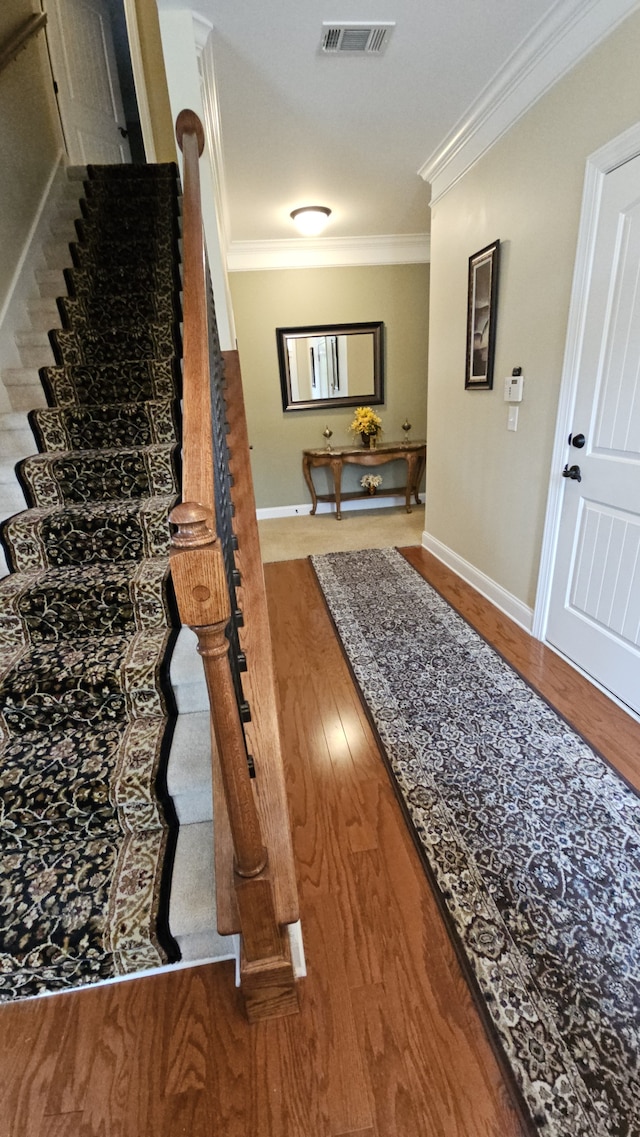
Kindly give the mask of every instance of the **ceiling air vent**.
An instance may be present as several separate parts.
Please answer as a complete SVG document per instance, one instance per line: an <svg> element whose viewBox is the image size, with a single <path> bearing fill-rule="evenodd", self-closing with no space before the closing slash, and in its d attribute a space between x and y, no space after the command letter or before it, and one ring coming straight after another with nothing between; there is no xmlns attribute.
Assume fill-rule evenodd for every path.
<svg viewBox="0 0 640 1137"><path fill-rule="evenodd" d="M395 22L378 23L363 22L341 23L325 23L323 25L322 51L326 53L336 53L381 54L385 49L389 40L392 30L395 26Z"/></svg>

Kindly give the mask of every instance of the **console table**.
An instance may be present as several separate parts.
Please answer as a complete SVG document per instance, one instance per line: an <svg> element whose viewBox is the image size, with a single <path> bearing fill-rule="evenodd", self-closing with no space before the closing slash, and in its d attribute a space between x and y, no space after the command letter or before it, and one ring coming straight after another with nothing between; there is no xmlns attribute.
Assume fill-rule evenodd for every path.
<svg viewBox="0 0 640 1137"><path fill-rule="evenodd" d="M360 445L303 450L303 473L311 494L313 504L310 513L315 515L318 502L330 502L336 504L336 519L341 520L341 501L370 497L366 491L341 493L342 470L344 465L355 465L365 467L377 467L399 459L406 461L406 484L398 487L385 487L376 491L377 496L404 494L406 510L410 514L412 494L417 505L421 504L418 489L426 461L426 443L421 441L378 443L375 448L367 449ZM330 467L333 475L334 494L317 494L311 472L314 467Z"/></svg>

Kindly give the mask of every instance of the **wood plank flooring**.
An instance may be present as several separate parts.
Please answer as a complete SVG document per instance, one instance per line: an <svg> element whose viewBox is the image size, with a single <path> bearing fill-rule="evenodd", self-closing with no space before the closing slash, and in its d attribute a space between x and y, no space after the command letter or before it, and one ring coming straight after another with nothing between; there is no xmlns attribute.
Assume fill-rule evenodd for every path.
<svg viewBox="0 0 640 1137"><path fill-rule="evenodd" d="M281 697L287 776L309 977L303 982L301 1015L251 1026L244 1021L230 963L198 968L0 1008L0 1137L313 1137L525 1137L523 1129L448 940L308 564L303 560L269 565L266 572ZM405 550L410 560L610 759L639 784L640 725L629 719L561 661L523 633L421 549Z"/></svg>

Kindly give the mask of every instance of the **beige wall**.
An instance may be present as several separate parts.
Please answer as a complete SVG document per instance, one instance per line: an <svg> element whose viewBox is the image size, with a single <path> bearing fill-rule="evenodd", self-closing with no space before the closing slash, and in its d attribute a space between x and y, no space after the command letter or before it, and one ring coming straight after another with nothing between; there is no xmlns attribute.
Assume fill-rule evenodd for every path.
<svg viewBox="0 0 640 1137"><path fill-rule="evenodd" d="M426 412L427 328L429 265L398 265L386 266L231 273L230 282L245 394L257 507L293 505L310 501L301 473L301 450L325 445L322 433L327 425L333 430L334 444L352 441L348 431L353 409L283 412L276 348L275 327L380 320L385 324L385 405L379 408L386 439L392 442L402 436L401 425L407 415L415 427L412 437L423 436ZM357 471L345 471L344 488L354 485ZM392 485L391 478L391 466L382 471Z"/></svg>
<svg viewBox="0 0 640 1137"><path fill-rule="evenodd" d="M534 604L585 166L587 156L640 119L638 60L640 56L640 14L636 14L554 88L433 208L430 330L427 531L530 607ZM490 392L464 391L467 273L468 257L497 238L502 242L494 389ZM517 433L508 432L502 380L518 365L523 368L525 383Z"/></svg>
<svg viewBox="0 0 640 1137"><path fill-rule="evenodd" d="M53 93L44 35L41 31L0 75L0 237L0 311L6 302L14 275L48 182L63 146ZM32 0L4 0L0 6L0 42L6 40L34 11Z"/></svg>

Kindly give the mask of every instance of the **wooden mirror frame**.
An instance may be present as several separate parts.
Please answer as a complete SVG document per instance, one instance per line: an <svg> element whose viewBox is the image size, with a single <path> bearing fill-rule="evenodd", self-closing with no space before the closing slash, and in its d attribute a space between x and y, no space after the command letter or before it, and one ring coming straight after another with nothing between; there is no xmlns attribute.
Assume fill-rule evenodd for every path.
<svg viewBox="0 0 640 1137"><path fill-rule="evenodd" d="M383 404L384 398L383 321L325 325L314 325L298 327L282 327L276 329L277 346L283 408L284 412L320 409L324 410L350 406ZM361 334L371 334L373 338L373 372L370 392L351 395L309 400L293 400L288 354L286 343L287 339L294 338L302 339L317 336Z"/></svg>

